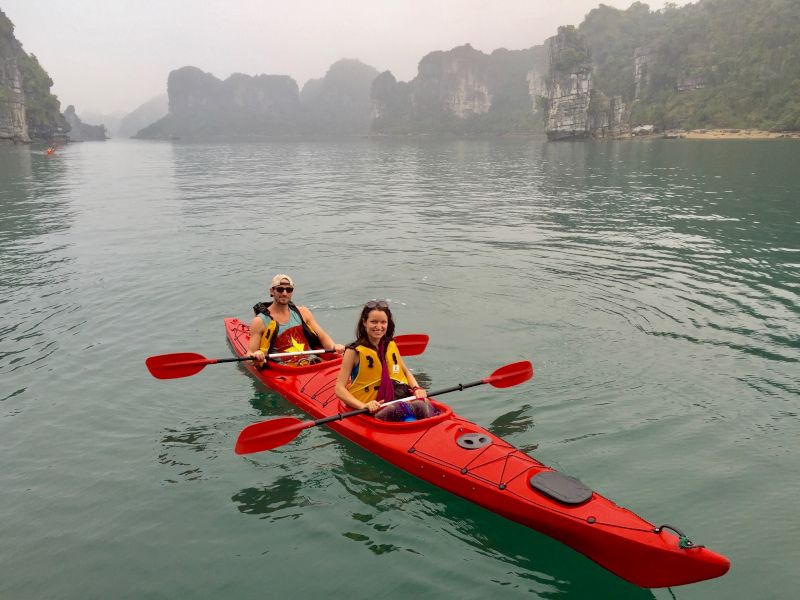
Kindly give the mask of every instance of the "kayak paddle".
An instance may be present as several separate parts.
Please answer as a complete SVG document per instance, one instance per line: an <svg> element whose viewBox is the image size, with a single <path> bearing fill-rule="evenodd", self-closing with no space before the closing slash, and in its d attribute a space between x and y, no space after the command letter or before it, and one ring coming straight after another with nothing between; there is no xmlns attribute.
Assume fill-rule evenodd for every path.
<svg viewBox="0 0 800 600"><path fill-rule="evenodd" d="M291 441L304 429L355 416L370 413L369 409L363 408L314 420L302 421L293 417L284 417L252 424L244 428L239 434L235 447L235 454L249 454L273 449ZM431 392L428 395L433 397L488 383L497 388L505 388L515 386L533 377L533 364L527 360L504 366L496 370L489 377L469 383L460 384ZM415 396L384 402L383 407L397 402L414 400Z"/></svg>
<svg viewBox="0 0 800 600"><path fill-rule="evenodd" d="M229 362L253 361L254 357L218 358L208 358L196 353L174 353L170 354L152 356L146 359L146 367L155 378L164 379L180 378L191 376L199 372L207 365ZM413 356L421 354L425 351L429 338L428 334L405 334L396 336L394 339L401 353L406 356ZM266 356L271 359L295 356L334 353L336 349L320 349L297 352L274 353Z"/></svg>

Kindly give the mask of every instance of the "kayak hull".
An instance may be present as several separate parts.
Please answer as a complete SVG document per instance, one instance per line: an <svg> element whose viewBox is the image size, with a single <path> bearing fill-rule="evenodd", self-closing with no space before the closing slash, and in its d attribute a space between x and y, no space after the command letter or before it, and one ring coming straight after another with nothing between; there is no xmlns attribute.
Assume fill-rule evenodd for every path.
<svg viewBox="0 0 800 600"><path fill-rule="evenodd" d="M662 529L595 492L587 491L587 499L576 504L560 501L532 486L530 477L553 470L479 426L459 416L448 406L432 399L441 413L433 418L405 423L388 423L363 415L330 422L328 426L342 436L411 474L500 515L561 541L627 581L646 588L672 587L718 577L726 573L731 565L727 558L704 547L685 543L669 529ZM243 365L258 379L315 419L327 417L351 410L335 396L335 382L342 359L337 357L316 365L295 368L275 365L260 371L250 362ZM236 319L226 319L225 324L229 342L237 356L246 353L249 340L249 327Z"/></svg>

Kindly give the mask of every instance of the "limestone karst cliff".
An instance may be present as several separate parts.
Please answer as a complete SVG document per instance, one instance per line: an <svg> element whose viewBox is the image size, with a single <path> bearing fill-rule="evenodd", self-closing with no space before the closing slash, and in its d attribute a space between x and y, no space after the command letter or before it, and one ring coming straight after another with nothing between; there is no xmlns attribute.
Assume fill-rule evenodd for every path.
<svg viewBox="0 0 800 600"><path fill-rule="evenodd" d="M769 130L800 130L800 17L800 3L796 0L698 0L680 7L668 2L662 10L651 10L647 4L635 2L624 11L602 4L590 11L576 30L592 56L592 90L616 101L614 110L627 117L631 126L650 124L661 130L677 128L753 128Z"/></svg>
<svg viewBox="0 0 800 600"><path fill-rule="evenodd" d="M56 97L49 92L53 83L34 55L28 55L14 35L14 26L0 9L0 139L15 142L28 142L35 138L47 140L65 134L69 127L60 112L60 106Z"/></svg>
<svg viewBox="0 0 800 600"><path fill-rule="evenodd" d="M468 134L541 131L541 119L535 116L538 110L537 95L542 92L546 69L544 48L540 46L518 51L499 49L488 55L466 44L448 51L438 51L427 54L420 62L417 76L410 82L398 82L390 72L383 73L372 84L372 128L375 133L462 133Z"/></svg>
<svg viewBox="0 0 800 600"><path fill-rule="evenodd" d="M228 138L245 138L296 135L347 135L368 133L370 124L370 87L378 72L372 67L351 58L334 62L323 78L309 80L300 92L293 78L283 75L251 75L235 74L223 81L194 67L184 67L169 74L168 83L169 111L165 117L138 132L136 137L157 139Z"/></svg>
<svg viewBox="0 0 800 600"><path fill-rule="evenodd" d="M296 83L291 77L280 75L266 75L252 76L236 73L223 81L195 67L184 67L170 73L167 84L169 111L166 116L138 132L136 137L148 139L159 139L223 137L249 137L255 135L281 135L295 133L300 110L299 91Z"/></svg>
<svg viewBox="0 0 800 600"><path fill-rule="evenodd" d="M573 26L560 27L558 35L551 39L548 46L549 58L548 100L546 133L550 140L585 138L589 135L589 110L592 88L592 79L591 56Z"/></svg>
<svg viewBox="0 0 800 600"><path fill-rule="evenodd" d="M800 3L796 0L701 0L679 7L670 3L655 11L636 1L625 11L601 4L589 12L578 27L564 26L545 43L522 50L497 49L488 55L467 45L424 55L413 80L399 82L389 70L378 75L372 67L348 60L334 64L324 78L309 80L300 93L291 77L234 75L224 82L191 66L171 73L169 83L170 114L138 134L151 138L242 137L285 135L356 135L368 132L379 135L489 135L545 133L553 140L627 136L635 126L648 125L648 131L683 127L745 127L800 130Z"/></svg>
<svg viewBox="0 0 800 600"><path fill-rule="evenodd" d="M76 113L74 106L69 105L63 114L70 127L69 136L69 141L105 141L108 137L106 129L104 125L91 125L83 122Z"/></svg>
<svg viewBox="0 0 800 600"><path fill-rule="evenodd" d="M591 137L618 137L628 132L630 127L627 107L621 96L609 97L593 87L593 67L591 54L584 40L573 26L559 27L559 33L549 40L549 75L547 83L548 95L546 133L549 140L580 139Z"/></svg>
<svg viewBox="0 0 800 600"><path fill-rule="evenodd" d="M342 59L332 65L323 78L309 80L303 87L300 96L302 118L301 129L304 133L319 134L361 134L368 133L370 129L370 110L371 106L370 93L372 83L378 75L378 70L355 59Z"/></svg>

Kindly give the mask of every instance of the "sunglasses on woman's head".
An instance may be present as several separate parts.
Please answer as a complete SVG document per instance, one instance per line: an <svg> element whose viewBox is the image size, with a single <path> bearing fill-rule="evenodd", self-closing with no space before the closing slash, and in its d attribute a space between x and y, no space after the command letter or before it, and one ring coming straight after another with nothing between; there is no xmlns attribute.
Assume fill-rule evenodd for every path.
<svg viewBox="0 0 800 600"><path fill-rule="evenodd" d="M286 292L291 293L293 292L294 288L292 287L277 286L274 289L275 292L280 293Z"/></svg>
<svg viewBox="0 0 800 600"><path fill-rule="evenodd" d="M388 308L388 303L383 300L373 300L366 303L365 307L369 309L380 308Z"/></svg>

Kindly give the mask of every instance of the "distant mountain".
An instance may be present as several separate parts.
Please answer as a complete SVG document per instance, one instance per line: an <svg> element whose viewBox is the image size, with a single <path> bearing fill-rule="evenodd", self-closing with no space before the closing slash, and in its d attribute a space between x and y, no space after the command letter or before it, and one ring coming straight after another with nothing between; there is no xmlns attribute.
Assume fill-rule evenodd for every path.
<svg viewBox="0 0 800 600"><path fill-rule="evenodd" d="M60 113L60 104L57 98L49 92L53 82L33 54L27 55L14 35L14 26L0 9L0 140L10 140L16 142L28 142L32 139L50 140L63 137L69 129L69 125Z"/></svg>
<svg viewBox="0 0 800 600"><path fill-rule="evenodd" d="M85 124L97 125L101 124L105 127L107 135L111 137L116 137L120 122L124 115L124 113L119 112L105 113L81 110L81 119Z"/></svg>
<svg viewBox="0 0 800 600"><path fill-rule="evenodd" d="M343 59L333 64L322 79L309 80L304 86L300 96L302 118L301 129L304 133L321 134L361 134L370 132L370 122L371 102L370 93L372 83L378 75L378 71L372 67L354 59Z"/></svg>
<svg viewBox="0 0 800 600"><path fill-rule="evenodd" d="M124 138L133 137L137 132L167 115L169 111L169 100L167 94L162 94L151 99L137 108L133 111L121 118L115 132L116 136Z"/></svg>
<svg viewBox="0 0 800 600"><path fill-rule="evenodd" d="M242 74L234 74L224 81L193 67L184 67L170 73L168 80L169 112L165 117L139 131L135 137L145 139L177 139L244 138L292 134L297 133L300 108L298 86L291 77L278 75L260 75L254 77Z"/></svg>
<svg viewBox="0 0 800 600"><path fill-rule="evenodd" d="M409 82L398 81L389 71L382 73L356 60L342 60L332 65L323 78L309 80L300 92L294 79L281 75L233 75L224 81L189 66L172 72L168 78L169 114L138 132L137 137L161 139L248 138L293 135L425 134L480 135L546 133L550 139L629 136L636 125L646 125L645 130L707 127L800 130L800 0L698 0L681 8L668 2L662 10L651 11L647 5L636 1L625 11L601 4L590 12L578 26L564 25L542 44L519 50L498 49L487 55L466 44L446 51L433 51L422 58L416 76Z"/></svg>
<svg viewBox="0 0 800 600"><path fill-rule="evenodd" d="M135 137L146 139L193 139L252 138L282 136L368 133L370 125L370 85L378 73L374 68L354 60L344 59L332 65L324 77L307 82L301 94L294 79L284 75L268 75L250 76L236 73L223 81L194 67L185 67L170 73L168 80L169 112L163 118L140 130Z"/></svg>
<svg viewBox="0 0 800 600"><path fill-rule="evenodd" d="M105 126L103 124L97 125L90 125L83 122L78 116L73 105L69 105L64 113L64 117L70 126L69 139L76 142L89 141L104 141L108 138Z"/></svg>
<svg viewBox="0 0 800 600"><path fill-rule="evenodd" d="M417 76L408 83L396 81L393 75L387 71L374 81L372 88L372 132L388 134L422 134L439 133L472 135L539 132L543 130L541 112L536 100L544 91L544 83L547 72L547 55L544 45L516 51L498 49L488 55L466 44L448 51L438 51L427 54L420 62Z"/></svg>

